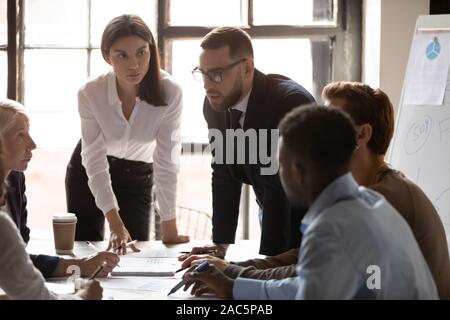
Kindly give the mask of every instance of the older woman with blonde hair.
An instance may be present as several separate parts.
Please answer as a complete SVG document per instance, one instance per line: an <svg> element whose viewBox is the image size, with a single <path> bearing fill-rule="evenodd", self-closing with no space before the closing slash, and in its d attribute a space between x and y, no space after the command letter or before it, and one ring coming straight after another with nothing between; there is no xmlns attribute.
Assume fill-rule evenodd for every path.
<svg viewBox="0 0 450 320"><path fill-rule="evenodd" d="M0 208L3 211L7 213L18 228L24 242L28 243L30 236L30 230L27 225L27 199L25 193L25 177L23 172L27 169L28 164L32 157L32 151L37 147L29 132L29 120L23 107L20 103L12 100L2 100L0 103L0 137L3 141L4 157L4 168L6 177L9 187L5 195L6 201ZM117 255L111 252L100 252L90 257L82 259L65 259L54 256L40 255L29 255L37 269L40 270L44 277L61 276L66 275L66 270L69 265L78 265L81 269L81 273L86 276L91 275L97 267L106 261L106 266L99 276L106 276L116 265L119 259Z"/></svg>
<svg viewBox="0 0 450 320"><path fill-rule="evenodd" d="M98 281L93 280L83 283L81 288L76 294L70 295L58 295L53 293L47 289L43 276L34 266L26 252L24 244L19 233L7 213L0 210L0 288L12 299L41 300L66 299L101 299L102 295L102 289ZM6 189L4 183L7 173L3 160L2 149L2 144L0 139L0 206L4 205L5 201ZM0 129L4 129L3 125Z"/></svg>

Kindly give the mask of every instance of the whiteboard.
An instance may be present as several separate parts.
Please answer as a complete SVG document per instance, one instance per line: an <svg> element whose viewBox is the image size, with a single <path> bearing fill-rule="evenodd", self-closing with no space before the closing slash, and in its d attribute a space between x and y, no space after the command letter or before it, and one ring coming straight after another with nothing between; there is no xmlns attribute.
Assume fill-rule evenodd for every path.
<svg viewBox="0 0 450 320"><path fill-rule="evenodd" d="M450 234L450 77L447 77L443 101L443 105L404 105L405 89L409 81L415 77L411 63L412 51L409 57L397 118L395 131L389 160L393 167L403 172L413 181L423 189L435 206L442 220L448 239ZM418 18L411 48L414 48L414 42L420 32L425 32L431 36L435 35L440 36L450 32L450 15L435 15L433 16L422 16ZM450 47L448 49L445 53L450 55Z"/></svg>

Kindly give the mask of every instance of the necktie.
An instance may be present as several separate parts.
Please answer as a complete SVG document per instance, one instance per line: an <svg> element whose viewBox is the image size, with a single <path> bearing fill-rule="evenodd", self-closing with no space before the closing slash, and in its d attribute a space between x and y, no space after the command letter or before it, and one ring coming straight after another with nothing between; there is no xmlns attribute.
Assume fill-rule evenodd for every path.
<svg viewBox="0 0 450 320"><path fill-rule="evenodd" d="M237 156L238 150L236 137L233 136L229 138L234 139L233 145L234 143L234 165L231 166L232 173L235 178L241 181L248 181L244 180L246 176L244 169L242 164L238 164L237 160ZM229 109L226 112L226 121L227 129L231 129L235 130L241 128L239 121L242 115L241 111L234 109Z"/></svg>
<svg viewBox="0 0 450 320"><path fill-rule="evenodd" d="M238 110L234 109L229 109L227 112L227 128L230 129L236 129L241 128L239 121L242 115L242 112Z"/></svg>

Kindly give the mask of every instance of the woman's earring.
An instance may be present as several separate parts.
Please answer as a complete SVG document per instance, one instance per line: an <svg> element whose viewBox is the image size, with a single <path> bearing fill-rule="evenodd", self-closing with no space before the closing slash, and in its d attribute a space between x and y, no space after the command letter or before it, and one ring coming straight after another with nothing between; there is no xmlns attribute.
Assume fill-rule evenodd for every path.
<svg viewBox="0 0 450 320"><path fill-rule="evenodd" d="M358 144L355 148L355 150L359 150L360 146Z"/></svg>

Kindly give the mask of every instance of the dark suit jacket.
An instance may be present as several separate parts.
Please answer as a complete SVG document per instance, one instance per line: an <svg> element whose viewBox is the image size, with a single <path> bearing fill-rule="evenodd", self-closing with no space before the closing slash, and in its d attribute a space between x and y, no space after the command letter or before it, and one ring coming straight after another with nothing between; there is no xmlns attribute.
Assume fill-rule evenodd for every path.
<svg viewBox="0 0 450 320"><path fill-rule="evenodd" d="M213 230L213 242L218 243L234 243L239 211L240 198L242 183L252 185L259 205L263 213L261 230L260 253L267 255L275 255L299 246L301 238L300 229L300 221L307 210L291 208L280 183L278 172L273 175L261 175L261 168L270 166L262 163L259 154L261 143L258 135L257 154L258 161L253 165L249 160L249 145L247 144L247 158L245 164L220 164L216 163L212 164ZM279 123L285 114L297 106L314 102L314 98L301 86L292 80L280 75L265 75L257 70L255 70L253 86L246 111L243 130L247 132L248 129L277 129ZM218 129L224 136L222 147L226 155L225 131L226 127L226 112L217 112L212 109L206 97L203 110L209 129ZM270 138L266 145L266 151L270 151ZM212 145L213 156L217 153ZM215 139L210 137L210 142L213 143ZM271 154L271 160L277 155ZM266 134L270 137L270 133Z"/></svg>
<svg viewBox="0 0 450 320"><path fill-rule="evenodd" d="M19 230L22 237L25 243L28 243L29 239L30 230L27 226L27 199L25 193L25 175L21 172L12 171L7 178L8 182L7 202L14 222ZM39 255L29 255L35 267L40 270L44 277L47 278L51 276L56 268L59 261L59 258L55 256Z"/></svg>

